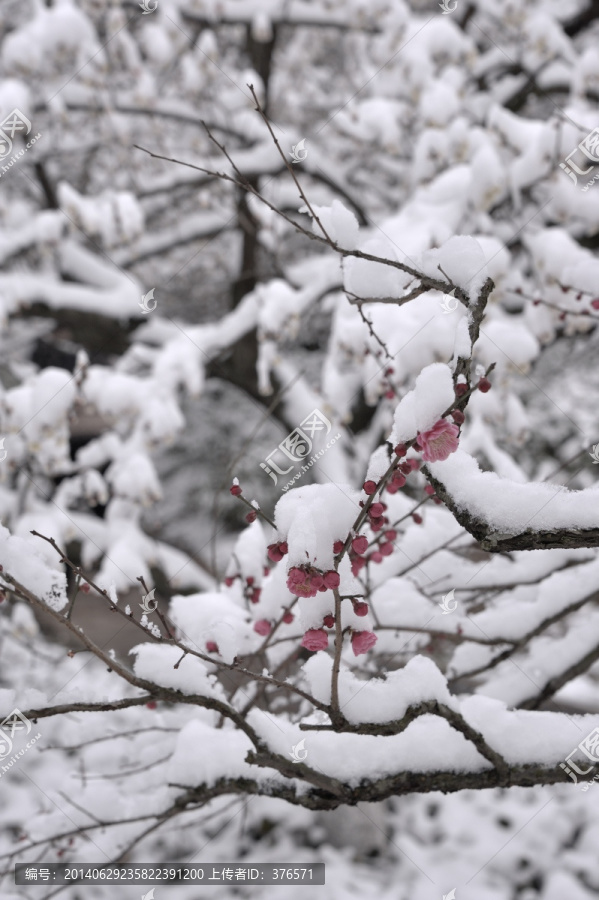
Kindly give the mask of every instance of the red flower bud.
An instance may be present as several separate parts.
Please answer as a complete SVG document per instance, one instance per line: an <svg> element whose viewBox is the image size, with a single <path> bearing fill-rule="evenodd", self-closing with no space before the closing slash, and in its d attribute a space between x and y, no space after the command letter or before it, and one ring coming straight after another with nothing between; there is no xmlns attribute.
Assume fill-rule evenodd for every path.
<svg viewBox="0 0 599 900"><path fill-rule="evenodd" d="M354 613L358 616L363 617L368 615L369 609L368 604L364 602L357 602L353 604Z"/></svg>
<svg viewBox="0 0 599 900"><path fill-rule="evenodd" d="M450 413L454 421L457 425L463 424L465 420L465 415L461 410L457 409Z"/></svg>
<svg viewBox="0 0 599 900"><path fill-rule="evenodd" d="M491 383L487 378L483 377L478 383L478 389L483 393L488 392L491 388Z"/></svg>
<svg viewBox="0 0 599 900"><path fill-rule="evenodd" d="M375 482L371 480L367 480L369 481L364 482L363 487L364 492L368 495L373 495L376 491L377 487Z"/></svg>
<svg viewBox="0 0 599 900"><path fill-rule="evenodd" d="M330 570L325 573L324 578L324 582L327 588L333 589L338 587L340 583L340 577L338 573L334 570Z"/></svg>
<svg viewBox="0 0 599 900"><path fill-rule="evenodd" d="M328 628L333 628L335 624L335 619L334 615L330 614L327 614L323 619L323 625Z"/></svg>
<svg viewBox="0 0 599 900"><path fill-rule="evenodd" d="M357 554L362 555L367 551L368 547L368 539L362 535L358 535L353 539L351 544L352 548Z"/></svg>
<svg viewBox="0 0 599 900"><path fill-rule="evenodd" d="M241 495L242 491L242 488L237 484L235 484L230 487L230 492L233 496L237 496Z"/></svg>
<svg viewBox="0 0 599 900"><path fill-rule="evenodd" d="M400 458L405 456L407 452L407 450L406 445L402 443L398 443L395 447L394 450L395 454Z"/></svg>

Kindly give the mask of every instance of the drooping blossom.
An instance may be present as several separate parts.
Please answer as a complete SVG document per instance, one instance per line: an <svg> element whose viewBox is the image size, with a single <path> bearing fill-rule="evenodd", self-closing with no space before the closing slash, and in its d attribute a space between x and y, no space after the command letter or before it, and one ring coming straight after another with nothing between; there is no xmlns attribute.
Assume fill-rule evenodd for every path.
<svg viewBox="0 0 599 900"><path fill-rule="evenodd" d="M377 641L377 637L373 632L367 631L361 631L359 632L354 632L351 639L352 648L355 656L367 653L374 645Z"/></svg>
<svg viewBox="0 0 599 900"><path fill-rule="evenodd" d="M322 629L309 629L304 635L300 645L311 651L317 651L327 649L328 645L328 634Z"/></svg>

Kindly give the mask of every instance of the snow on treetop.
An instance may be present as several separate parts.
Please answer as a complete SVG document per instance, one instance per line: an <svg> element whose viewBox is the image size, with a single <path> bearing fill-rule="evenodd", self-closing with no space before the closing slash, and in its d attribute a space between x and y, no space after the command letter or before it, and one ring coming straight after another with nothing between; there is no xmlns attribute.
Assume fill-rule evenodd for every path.
<svg viewBox="0 0 599 900"><path fill-rule="evenodd" d="M327 484L323 485L309 485L293 489L278 501L275 510L275 521L279 533L289 545L288 568L309 563L322 570L331 569L334 560L333 547L334 541L344 539L360 511L359 502L362 495L348 484Z"/></svg>
<svg viewBox="0 0 599 900"><path fill-rule="evenodd" d="M423 369L417 378L414 389L404 396L395 410L394 425L389 439L394 445L414 438L418 432L426 431L438 421L447 408L454 402L455 398L451 369L445 363L433 363Z"/></svg>
<svg viewBox="0 0 599 900"><path fill-rule="evenodd" d="M494 473L481 471L476 460L460 448L444 461L429 464L430 471L445 487L459 508L468 511L473 517L488 524L493 530L517 535L528 528L535 530L550 530L564 528L599 528L599 486L579 491L570 491L562 486L544 483L521 484L501 477Z"/></svg>

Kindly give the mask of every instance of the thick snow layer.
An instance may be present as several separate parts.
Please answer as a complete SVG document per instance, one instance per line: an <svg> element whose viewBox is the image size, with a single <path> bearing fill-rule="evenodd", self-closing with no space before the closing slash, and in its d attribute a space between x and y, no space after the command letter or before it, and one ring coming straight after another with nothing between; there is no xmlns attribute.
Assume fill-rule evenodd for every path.
<svg viewBox="0 0 599 900"><path fill-rule="evenodd" d="M454 236L444 243L441 247L424 252L420 260L421 270L430 276L444 280L445 276L449 277L454 284L468 292L471 302L475 301L485 281L489 277L484 253L481 247L473 237L465 236Z"/></svg>
<svg viewBox="0 0 599 900"><path fill-rule="evenodd" d="M12 536L6 528L0 525L0 564L4 572L12 577L29 591L53 609L59 612L67 603L65 575L43 559L40 552L40 539L30 536L26 537ZM58 555L55 555L55 564L58 565Z"/></svg>
<svg viewBox="0 0 599 900"><path fill-rule="evenodd" d="M247 736L242 732L229 728L217 729L207 723L194 719L186 724L179 733L175 750L168 766L167 782L182 785L197 786L203 784L211 785L223 778L259 778L260 771L244 762L245 756L252 746Z"/></svg>
<svg viewBox="0 0 599 900"><path fill-rule="evenodd" d="M417 378L414 389L404 396L395 410L394 426L389 439L394 445L414 438L417 433L430 429L441 417L445 410L453 404L455 397L451 369L443 363L435 363L423 369Z"/></svg>
<svg viewBox="0 0 599 900"><path fill-rule="evenodd" d="M362 495L348 484L324 484L295 488L279 500L275 509L275 521L280 537L288 542L289 553L286 559L289 567L309 563L322 570L331 569L334 560L333 545L335 541L345 539L360 510L359 502Z"/></svg>
<svg viewBox="0 0 599 900"><path fill-rule="evenodd" d="M132 648L130 653L136 657L133 667L135 675L166 688L174 689L186 694L200 694L207 697L225 700L223 690L208 672L207 665L195 656L187 655L181 660L182 654L179 648L172 646L162 646L157 643L143 643ZM175 668L180 659L179 666Z"/></svg>
<svg viewBox="0 0 599 900"><path fill-rule="evenodd" d="M173 597L170 602L169 614L177 629L178 636L183 642L200 652L205 653L207 641L213 641L218 645L220 657L225 663L232 663L236 656L250 652L254 634L250 631L245 610L224 593L201 593L184 596L178 595Z"/></svg>
<svg viewBox="0 0 599 900"><path fill-rule="evenodd" d="M366 680L359 679L348 670L342 669L339 676L339 701L343 713L349 721L356 724L362 722L380 723L401 719L409 707L430 700L436 700L451 707L456 705L448 690L445 678L433 661L421 656L414 656L404 668L389 673L385 679L373 678ZM330 703L331 689L332 658L325 653L317 653L302 666L314 697L324 703Z"/></svg>
<svg viewBox="0 0 599 900"><path fill-rule="evenodd" d="M494 473L481 471L476 460L459 448L444 461L429 464L431 473L443 484L459 508L466 510L474 517L489 524L496 531L517 535L527 529L536 530L551 530L563 528L586 529L599 527L599 486L580 491L571 491L562 486L543 483L520 484L501 477Z"/></svg>

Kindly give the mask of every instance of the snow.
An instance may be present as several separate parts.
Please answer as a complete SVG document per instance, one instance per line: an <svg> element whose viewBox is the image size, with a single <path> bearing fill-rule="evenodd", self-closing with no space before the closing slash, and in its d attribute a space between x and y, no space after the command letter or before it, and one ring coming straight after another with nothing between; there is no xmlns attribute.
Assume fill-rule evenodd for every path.
<svg viewBox="0 0 599 900"><path fill-rule="evenodd" d="M330 208L310 205L316 218L312 218L312 231L323 238L323 229L331 240L341 248L347 250L356 250L359 228L357 217L341 201L334 199ZM313 215L305 204L299 209L300 213L308 212ZM320 221L321 225L316 220Z"/></svg>
<svg viewBox="0 0 599 900"><path fill-rule="evenodd" d="M475 459L459 449L444 461L429 464L431 473L442 483L460 509L468 510L471 515L489 525L494 531L517 534L529 529L536 531L567 528L578 529L599 528L599 487L578 491L571 491L562 486L543 483L522 484L503 478L492 472L482 472Z"/></svg>
<svg viewBox="0 0 599 900"><path fill-rule="evenodd" d="M439 248L426 251L418 262L423 273L444 281L443 271L453 283L467 292L471 302L475 302L483 285L489 276L486 263L485 255L480 245L475 238L468 236L455 235L445 242Z"/></svg>
<svg viewBox="0 0 599 900"><path fill-rule="evenodd" d="M231 664L235 657L249 652L254 641L254 635L247 623L247 615L242 606L224 593L201 593L183 596L177 594L170 600L169 615L176 627L178 636L184 643L200 653L206 653L206 642L213 641L219 646L219 659Z"/></svg>
<svg viewBox="0 0 599 900"><path fill-rule="evenodd" d="M346 669L341 669L338 683L340 708L347 719L354 724L365 723L384 723L401 719L410 707L429 701L437 701L455 709L455 703L448 690L445 678L432 661L421 656L414 656L404 668L388 673L385 679L373 678L361 680ZM331 676L333 661L327 654L317 653L303 665L312 695L321 702L330 703L331 693Z"/></svg>
<svg viewBox="0 0 599 900"><path fill-rule="evenodd" d="M289 492L276 503L274 520L280 537L287 541L290 550L286 558L288 568L309 563L323 571L333 568L333 545L335 541L345 539L360 511L359 502L362 493L345 484L325 484L298 487Z"/></svg>
<svg viewBox="0 0 599 900"><path fill-rule="evenodd" d="M5 527L0 526L0 564L4 572L13 578L26 589L53 609L59 611L63 609L67 602L65 575L56 568L58 554L54 555L55 567L39 558L39 549L40 539L32 536L20 537L11 535Z"/></svg>
<svg viewBox="0 0 599 900"><path fill-rule="evenodd" d="M397 406L394 416L394 425L389 440L393 445L416 438L417 433L427 431L441 418L443 413L455 402L455 396L451 368L444 363L435 363L422 369L416 380L414 389L406 394Z"/></svg>
<svg viewBox="0 0 599 900"><path fill-rule="evenodd" d="M135 658L132 669L137 677L165 688L176 690L188 695L200 695L224 701L225 697L222 689L209 674L207 665L196 657L188 654L181 660L183 654L179 648L172 646L164 646L154 643L143 643L132 648L130 652ZM180 659L180 664L175 668Z"/></svg>

